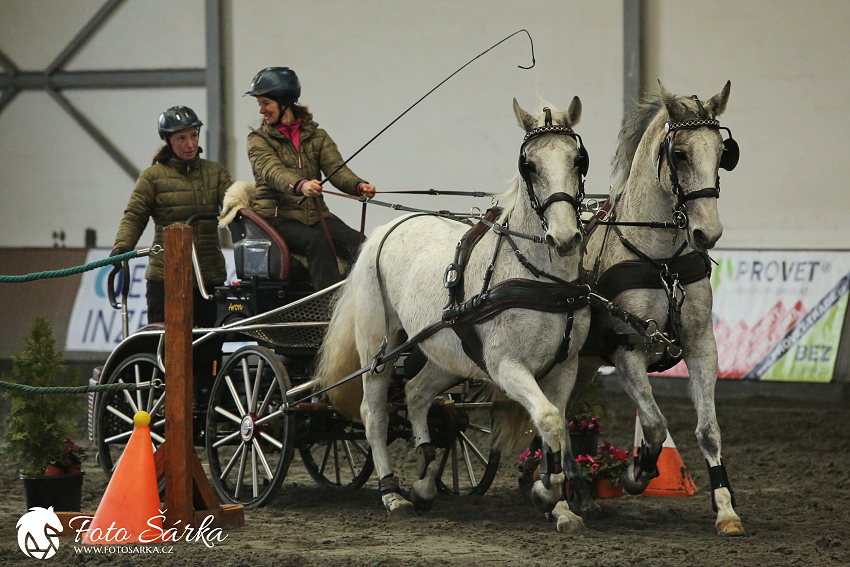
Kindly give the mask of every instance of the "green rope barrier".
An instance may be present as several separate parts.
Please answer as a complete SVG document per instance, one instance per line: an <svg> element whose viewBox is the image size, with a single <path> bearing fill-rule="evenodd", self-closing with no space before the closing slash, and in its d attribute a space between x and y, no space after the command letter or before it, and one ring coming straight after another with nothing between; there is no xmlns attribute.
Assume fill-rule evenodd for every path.
<svg viewBox="0 0 850 567"><path fill-rule="evenodd" d="M140 386L135 383L118 383L95 385L72 387L34 387L23 384L0 381L0 389L4 389L31 394L81 394L93 392L129 390L135 390ZM146 385L150 383L142 383Z"/></svg>
<svg viewBox="0 0 850 567"><path fill-rule="evenodd" d="M62 270L41 272L22 275L10 276L0 276L0 283L23 283L36 280L65 277L96 269L106 265L117 264L134 258L139 255L139 251L135 250L123 254L110 257L83 265Z"/></svg>

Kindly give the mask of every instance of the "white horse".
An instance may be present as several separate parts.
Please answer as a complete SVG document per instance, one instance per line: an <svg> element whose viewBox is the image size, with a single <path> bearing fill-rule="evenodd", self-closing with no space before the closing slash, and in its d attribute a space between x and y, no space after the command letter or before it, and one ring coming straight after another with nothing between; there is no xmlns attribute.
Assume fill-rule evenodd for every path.
<svg viewBox="0 0 850 567"><path fill-rule="evenodd" d="M730 90L730 83L708 101L672 95L659 82L660 94L645 99L625 121L613 165L615 180L604 220L621 225L596 226L589 237L584 265L599 285L599 292L622 308L646 320L656 320L661 329L678 338L690 376L690 387L698 417L696 436L708 465L712 489L712 502L717 511L716 528L719 534L735 535L744 533L741 520L734 510L734 501L721 458L721 437L715 411L714 394L718 362L712 323L712 292L709 279L710 261L705 250L712 248L724 230L718 216L719 168L733 169L738 160L738 148L731 135L724 141L717 117L725 110ZM584 353L606 351L607 360L614 364L624 389L637 405L646 443L640 450L636 465L623 476L624 487L632 494L640 493L658 473L656 463L667 434L666 421L654 400L646 370L670 367L677 359L644 342L631 328L608 314L593 312L592 326L581 361L578 384L590 381L603 360L597 357L585 357Z"/></svg>
<svg viewBox="0 0 850 567"><path fill-rule="evenodd" d="M372 451L385 507L391 516L404 515L419 507L428 508L436 493L435 478L438 469L428 431L427 413L435 396L461 379L489 380L525 410L544 441L543 477L533 485L532 499L540 510L557 520L558 531L572 531L583 528L582 519L570 512L562 494L564 459L572 461L564 425L565 406L575 380L579 352L589 325L589 308L544 312L535 308L510 308L470 326L473 344L464 346L457 333L444 329L418 345L428 359L423 369L406 384L406 395L415 446L420 456L420 478L412 484L411 502L402 497L386 448L388 419L386 405L390 365L363 376L362 383L354 380L329 391L333 406L352 415L357 404ZM532 281L535 289L554 286L586 297L586 290L572 283L579 278L581 233L577 216L587 165L587 154L571 127L579 121L582 102L575 96L568 110L531 116L514 101L514 112L526 135L520 153L521 177L503 197L504 210L497 222L514 234L500 237L505 228L489 230L471 252L460 285L467 300L480 293L489 266L493 266L489 295L495 296L511 286L498 287L508 280ZM364 246L338 299L319 358L318 375L325 387L373 361L385 339L389 350L433 323L441 321L449 295L442 281L456 277L445 270L468 227L456 221L434 216L412 215L378 228ZM559 356L563 355L546 376L538 378Z"/></svg>

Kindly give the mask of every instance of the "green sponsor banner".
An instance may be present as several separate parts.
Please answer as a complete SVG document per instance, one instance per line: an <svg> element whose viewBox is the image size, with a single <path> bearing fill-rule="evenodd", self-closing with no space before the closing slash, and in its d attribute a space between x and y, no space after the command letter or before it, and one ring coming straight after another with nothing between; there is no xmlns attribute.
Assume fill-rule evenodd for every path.
<svg viewBox="0 0 850 567"><path fill-rule="evenodd" d="M747 379L794 382L828 382L832 380L850 290L850 252L773 251L719 250L710 254L717 263L712 275L714 333L718 350L718 378ZM688 376L684 362L661 374L669 376Z"/></svg>

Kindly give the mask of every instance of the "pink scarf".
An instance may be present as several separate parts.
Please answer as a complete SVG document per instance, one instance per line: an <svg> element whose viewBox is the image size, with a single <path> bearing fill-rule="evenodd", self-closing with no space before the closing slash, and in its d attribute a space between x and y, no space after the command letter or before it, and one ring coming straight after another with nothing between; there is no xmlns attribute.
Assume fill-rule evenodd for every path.
<svg viewBox="0 0 850 567"><path fill-rule="evenodd" d="M297 152L300 146L300 131L301 119L299 119L289 123L276 125L276 128L283 134L292 141L292 142Z"/></svg>

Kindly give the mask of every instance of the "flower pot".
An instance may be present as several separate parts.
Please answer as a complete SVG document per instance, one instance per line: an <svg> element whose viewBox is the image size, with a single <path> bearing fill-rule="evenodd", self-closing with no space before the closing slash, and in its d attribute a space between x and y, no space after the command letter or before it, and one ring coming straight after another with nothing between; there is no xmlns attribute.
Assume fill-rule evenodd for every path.
<svg viewBox="0 0 850 567"><path fill-rule="evenodd" d="M586 455L594 457L598 454L598 444L599 436L596 434L588 432L570 432L570 442L573 455L575 457L582 455Z"/></svg>
<svg viewBox="0 0 850 567"><path fill-rule="evenodd" d="M63 469L57 466L53 465L47 465L44 475L47 476L52 476L64 474Z"/></svg>
<svg viewBox="0 0 850 567"><path fill-rule="evenodd" d="M594 493L597 499L618 497L622 495L624 491L622 484L613 485L613 479L597 479L593 481Z"/></svg>
<svg viewBox="0 0 850 567"><path fill-rule="evenodd" d="M65 474L38 476L23 475L19 477L23 480L27 509L38 507L47 508L52 506L55 511L80 511L81 505L83 480L85 473L80 472L73 474Z"/></svg>

